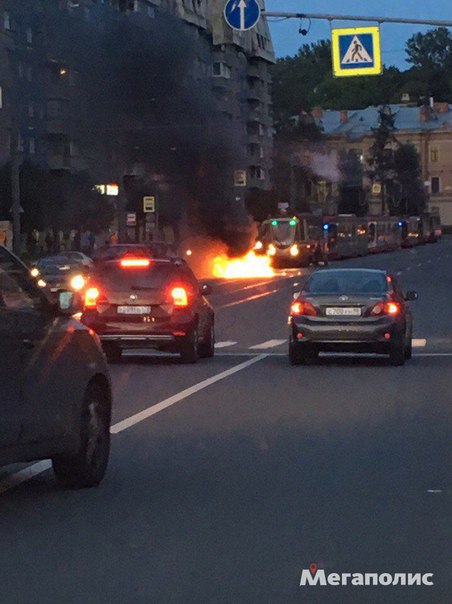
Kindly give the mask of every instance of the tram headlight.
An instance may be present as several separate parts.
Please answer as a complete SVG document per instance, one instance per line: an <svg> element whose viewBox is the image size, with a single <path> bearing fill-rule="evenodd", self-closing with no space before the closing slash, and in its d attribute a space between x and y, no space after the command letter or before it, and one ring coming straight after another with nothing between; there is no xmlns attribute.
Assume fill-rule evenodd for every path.
<svg viewBox="0 0 452 604"><path fill-rule="evenodd" d="M271 256L275 256L276 252L276 249L274 245L273 244L269 244L268 249L268 255Z"/></svg>
<svg viewBox="0 0 452 604"><path fill-rule="evenodd" d="M297 244L293 244L290 248L290 254L293 258L294 257L298 256L299 252L299 248L298 248Z"/></svg>

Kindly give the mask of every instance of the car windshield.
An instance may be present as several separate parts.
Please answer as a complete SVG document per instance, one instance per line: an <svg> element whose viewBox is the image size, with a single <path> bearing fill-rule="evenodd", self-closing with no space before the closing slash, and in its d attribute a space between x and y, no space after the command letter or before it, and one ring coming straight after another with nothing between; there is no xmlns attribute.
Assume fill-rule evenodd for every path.
<svg viewBox="0 0 452 604"><path fill-rule="evenodd" d="M291 225L289 221L285 220L283 221L273 221L271 225L273 240L279 243L287 245L292 244L294 241L296 230L296 224Z"/></svg>
<svg viewBox="0 0 452 604"><path fill-rule="evenodd" d="M101 282L109 291L127 291L135 289L161 289L171 277L173 277L175 272L173 266L169 264L151 264L149 268L137 268L123 267L115 263L108 266L104 267L94 275L94 280Z"/></svg>
<svg viewBox="0 0 452 604"><path fill-rule="evenodd" d="M312 294L345 294L368 295L381 295L387 291L387 280L384 273L373 271L336 270L332 271L322 271L312 274L304 290Z"/></svg>
<svg viewBox="0 0 452 604"><path fill-rule="evenodd" d="M67 267L74 263L69 260L69 258L62 256L58 256L58 257L42 259L38 261L36 265L38 269L42 272L49 274L57 274L63 270L62 267Z"/></svg>

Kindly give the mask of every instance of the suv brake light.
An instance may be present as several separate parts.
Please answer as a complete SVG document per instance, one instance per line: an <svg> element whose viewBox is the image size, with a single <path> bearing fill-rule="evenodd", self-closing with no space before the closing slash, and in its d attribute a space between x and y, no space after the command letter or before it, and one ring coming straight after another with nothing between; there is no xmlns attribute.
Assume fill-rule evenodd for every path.
<svg viewBox="0 0 452 604"><path fill-rule="evenodd" d="M373 308L370 314L373 316L387 315L394 316L400 313L401 307L398 302L388 301L390 302L378 302Z"/></svg>
<svg viewBox="0 0 452 604"><path fill-rule="evenodd" d="M174 306L179 307L188 307L188 294L185 288L181 287L174 287L171 291L171 296Z"/></svg>
<svg viewBox="0 0 452 604"><path fill-rule="evenodd" d="M97 304L98 299L100 295L98 288L94 287L90 287L92 288L88 288L85 292L84 300L84 304L85 308L95 308Z"/></svg>
<svg viewBox="0 0 452 604"><path fill-rule="evenodd" d="M146 258L125 257L120 260L120 266L123 268L146 268L150 266L150 259Z"/></svg>
<svg viewBox="0 0 452 604"><path fill-rule="evenodd" d="M317 316L317 311L313 305L310 302L297 300L292 303L291 307L290 312L292 316L297 315Z"/></svg>

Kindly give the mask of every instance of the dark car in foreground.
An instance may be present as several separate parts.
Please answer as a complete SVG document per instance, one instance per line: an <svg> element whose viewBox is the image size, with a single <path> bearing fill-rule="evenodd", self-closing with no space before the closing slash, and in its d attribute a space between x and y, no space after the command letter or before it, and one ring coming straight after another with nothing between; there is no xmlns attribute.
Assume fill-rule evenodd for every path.
<svg viewBox="0 0 452 604"><path fill-rule="evenodd" d="M183 363L195 363L199 357L212 357L214 353L214 310L205 298L209 291L208 286L201 286L186 263L177 259L157 259L145 254L127 253L122 257L104 261L96 267L85 292L83 313L81 319L84 324L94 330L99 336L107 356L112 361L119 360L123 349L138 349L149 348L179 354Z"/></svg>
<svg viewBox="0 0 452 604"><path fill-rule="evenodd" d="M103 477L108 463L110 436L111 394L108 367L97 336L71 316L78 310L75 292L60 292L57 304L51 304L37 285L26 266L4 248L0 248L0 464L52 458L55 475L65 484L76 487L89 487L98 484Z"/></svg>
<svg viewBox="0 0 452 604"><path fill-rule="evenodd" d="M411 348L413 324L412 314L407 301L417 299L417 293L411 291L403 294L395 278L382 270L366 269L326 269L314 272L309 278L302 291L295 293L291 306L289 320L289 356L291 364L300 364L316 358L320 351L388 354L393 365L403 365L406 360L411 358Z"/></svg>

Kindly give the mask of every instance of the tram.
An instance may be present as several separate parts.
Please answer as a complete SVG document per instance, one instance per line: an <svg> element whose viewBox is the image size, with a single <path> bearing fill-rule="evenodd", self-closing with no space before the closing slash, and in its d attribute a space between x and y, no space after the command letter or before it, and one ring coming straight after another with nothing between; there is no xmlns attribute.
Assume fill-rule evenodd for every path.
<svg viewBox="0 0 452 604"><path fill-rule="evenodd" d="M262 222L254 247L254 253L271 257L273 267L286 266L307 266L312 263L326 262L330 260L363 256L369 254L393 251L402 248L407 248L426 243L440 241L442 233L439 214L433 213L426 213L421 216L398 217L388 216L363 216L347 215L317 216L306 213L289 216L273 216Z"/></svg>

